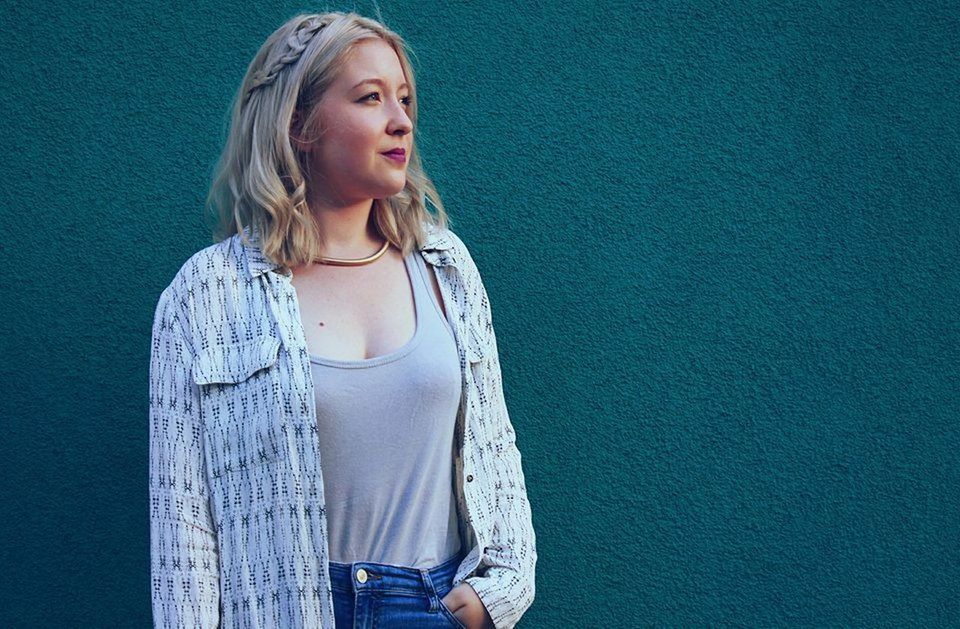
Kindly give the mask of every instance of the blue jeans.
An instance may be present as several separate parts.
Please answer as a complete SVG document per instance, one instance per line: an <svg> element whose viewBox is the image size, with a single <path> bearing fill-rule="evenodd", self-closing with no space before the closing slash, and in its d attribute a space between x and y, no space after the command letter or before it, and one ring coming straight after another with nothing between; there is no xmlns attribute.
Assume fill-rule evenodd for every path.
<svg viewBox="0 0 960 629"><path fill-rule="evenodd" d="M369 562L329 563L336 625L337 629L381 629L422 628L465 629L465 627L440 600L451 590L456 570L466 553L462 550L457 555L430 569L422 569Z"/></svg>

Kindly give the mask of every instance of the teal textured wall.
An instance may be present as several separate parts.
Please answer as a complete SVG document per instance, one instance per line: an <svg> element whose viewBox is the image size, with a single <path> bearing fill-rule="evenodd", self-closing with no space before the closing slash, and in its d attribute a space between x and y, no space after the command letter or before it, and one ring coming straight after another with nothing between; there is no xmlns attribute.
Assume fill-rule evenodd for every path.
<svg viewBox="0 0 960 629"><path fill-rule="evenodd" d="M960 393L960 214L960 12L956 3L601 2L381 2L382 14L414 47L421 93L420 148L460 234L472 251L491 295L509 406L521 448L538 541L537 599L521 623L523 627L679 625L957 625L960 621ZM150 623L147 482L147 374L152 313L159 294L188 255L210 242L200 210L225 127L228 102L256 48L277 25L307 5L292 3L129 3L6 3L0 11L3 214L2 261L2 482L0 626L146 626ZM370 3L329 6L374 14Z"/></svg>

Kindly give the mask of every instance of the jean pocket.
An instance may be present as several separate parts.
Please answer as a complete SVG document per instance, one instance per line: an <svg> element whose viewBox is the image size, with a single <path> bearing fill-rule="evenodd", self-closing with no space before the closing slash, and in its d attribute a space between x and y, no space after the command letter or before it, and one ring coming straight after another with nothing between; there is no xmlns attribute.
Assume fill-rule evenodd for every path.
<svg viewBox="0 0 960 629"><path fill-rule="evenodd" d="M445 616L452 624L452 626L458 629L466 629L466 625L462 623L444 603L439 595L437 595L438 604L441 614Z"/></svg>

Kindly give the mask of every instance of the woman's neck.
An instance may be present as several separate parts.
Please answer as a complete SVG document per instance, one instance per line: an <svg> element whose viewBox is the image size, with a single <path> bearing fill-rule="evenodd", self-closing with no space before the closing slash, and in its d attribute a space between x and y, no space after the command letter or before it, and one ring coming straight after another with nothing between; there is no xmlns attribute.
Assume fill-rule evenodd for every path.
<svg viewBox="0 0 960 629"><path fill-rule="evenodd" d="M373 200L366 200L351 205L335 206L311 206L311 211L321 233L325 244L323 255L327 257L340 258L363 258L376 252L384 241L373 223L372 216Z"/></svg>

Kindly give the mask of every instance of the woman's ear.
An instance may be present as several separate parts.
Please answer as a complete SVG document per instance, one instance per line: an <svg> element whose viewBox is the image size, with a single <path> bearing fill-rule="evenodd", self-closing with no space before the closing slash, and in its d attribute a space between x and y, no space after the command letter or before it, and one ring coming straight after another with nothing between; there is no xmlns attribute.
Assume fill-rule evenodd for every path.
<svg viewBox="0 0 960 629"><path fill-rule="evenodd" d="M303 132L302 128L303 120L300 110L295 110L292 116L290 128L290 140L297 150L304 152L309 152L312 148L312 143L306 142L302 136Z"/></svg>

